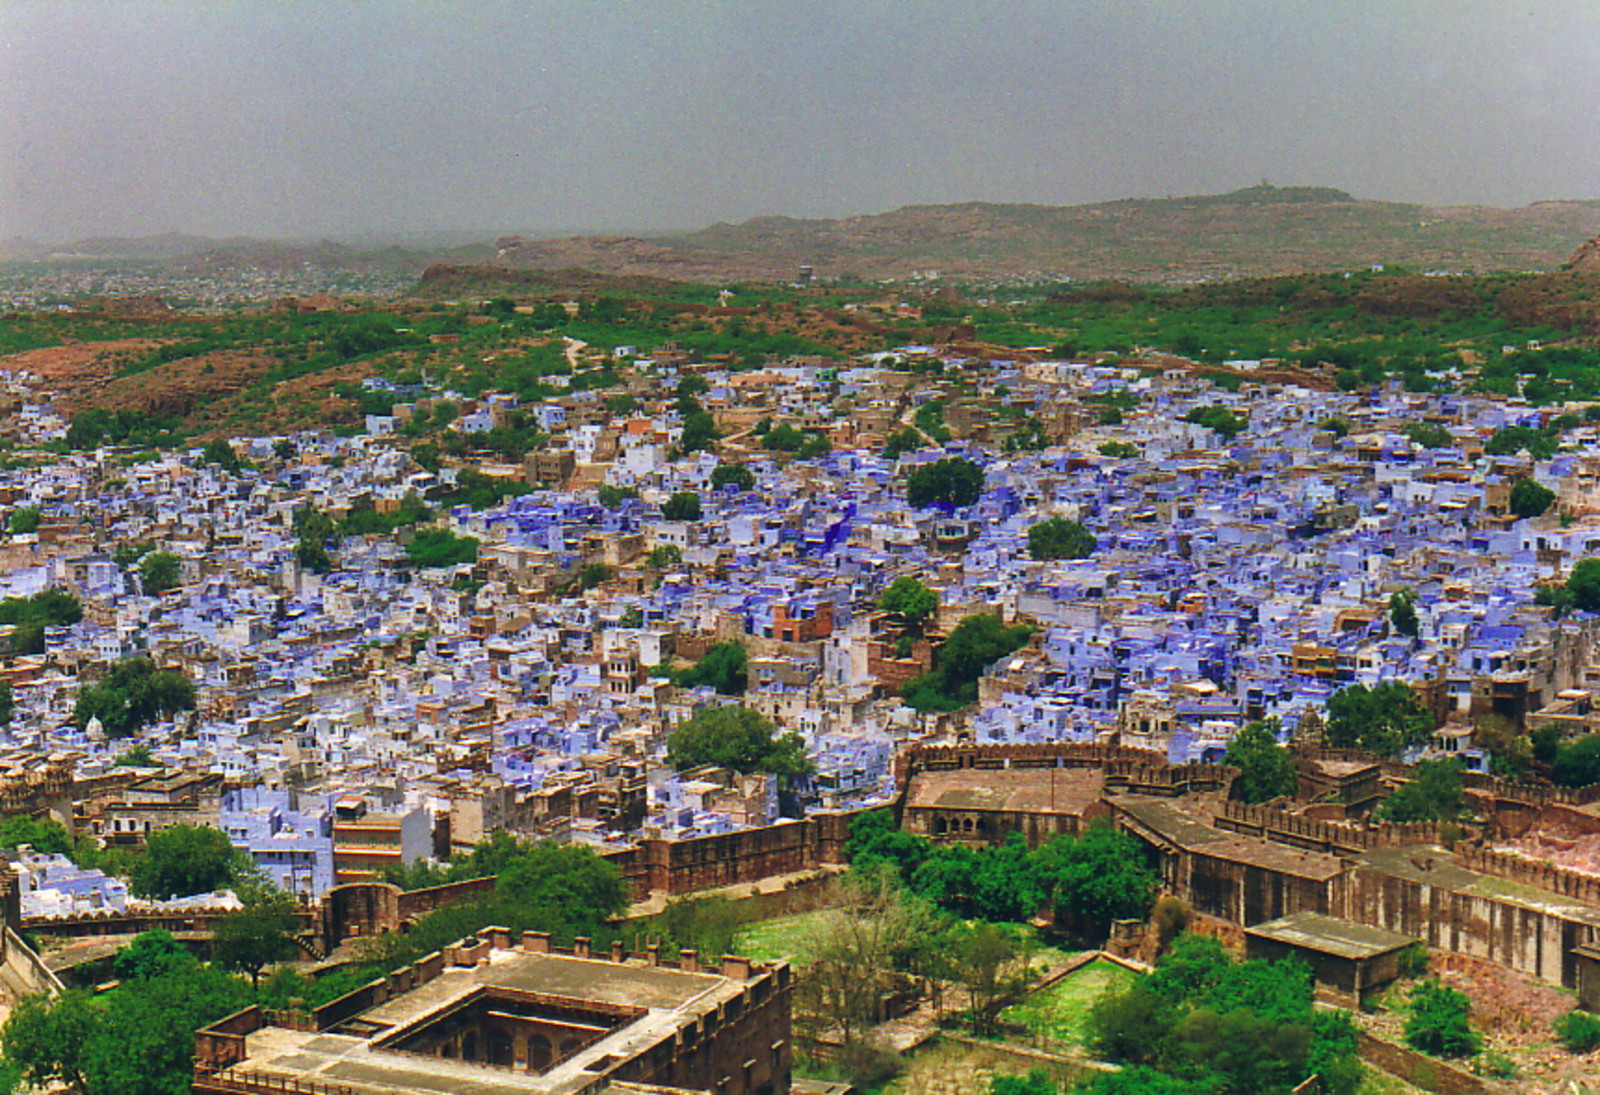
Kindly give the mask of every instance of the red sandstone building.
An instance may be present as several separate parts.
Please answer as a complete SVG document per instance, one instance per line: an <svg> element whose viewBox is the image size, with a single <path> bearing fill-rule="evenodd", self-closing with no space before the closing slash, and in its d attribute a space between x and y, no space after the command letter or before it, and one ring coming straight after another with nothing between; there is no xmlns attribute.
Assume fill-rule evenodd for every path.
<svg viewBox="0 0 1600 1095"><path fill-rule="evenodd" d="M248 1008L196 1033L196 1095L325 1095L398 1095L416 1092L472 1092L476 1095L642 1095L665 1087L710 1095L787 1095L790 1085L790 970L786 962L761 964L734 958L703 968L692 951L665 962L654 948L643 955L591 955L585 939L569 951L552 951L547 935L529 932L516 942L506 929L492 928L316 1009L310 1016Z"/></svg>

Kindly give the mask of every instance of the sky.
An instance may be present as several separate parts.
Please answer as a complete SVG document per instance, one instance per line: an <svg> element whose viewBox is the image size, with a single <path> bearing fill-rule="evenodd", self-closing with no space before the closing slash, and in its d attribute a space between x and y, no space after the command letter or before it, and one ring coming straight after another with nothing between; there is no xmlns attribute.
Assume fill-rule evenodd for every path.
<svg viewBox="0 0 1600 1095"><path fill-rule="evenodd" d="M1600 199L1600 2L1581 0L474 0L0 0L0 232L58 244L90 235L198 234L349 239L363 233L551 233L682 231L762 215L829 217L881 212L909 204L984 201L1057 204L1223 192L1260 182L1341 187L1358 197L1435 204L1518 206L1544 199Z"/></svg>

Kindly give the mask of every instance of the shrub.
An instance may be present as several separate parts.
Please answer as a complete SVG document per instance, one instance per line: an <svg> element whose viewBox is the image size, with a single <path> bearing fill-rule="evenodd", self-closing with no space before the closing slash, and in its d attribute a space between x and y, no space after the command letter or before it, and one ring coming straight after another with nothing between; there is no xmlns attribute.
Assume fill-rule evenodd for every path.
<svg viewBox="0 0 1600 1095"><path fill-rule="evenodd" d="M1418 983L1411 995L1408 1006L1410 1014L1405 1027L1405 1040L1410 1046L1423 1052L1445 1057L1466 1057L1477 1053L1481 1047L1481 1036L1471 1028L1469 1021L1470 1001L1466 995L1442 984L1437 979L1427 979Z"/></svg>
<svg viewBox="0 0 1600 1095"><path fill-rule="evenodd" d="M1564 1048L1573 1053L1588 1053L1600 1047L1600 1016L1588 1012L1575 1010L1559 1016L1553 1024L1554 1033Z"/></svg>

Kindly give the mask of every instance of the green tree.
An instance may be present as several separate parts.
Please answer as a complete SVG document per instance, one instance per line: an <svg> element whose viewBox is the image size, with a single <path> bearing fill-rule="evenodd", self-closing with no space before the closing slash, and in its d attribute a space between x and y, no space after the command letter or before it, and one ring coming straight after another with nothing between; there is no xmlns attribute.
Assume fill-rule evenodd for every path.
<svg viewBox="0 0 1600 1095"><path fill-rule="evenodd" d="M1095 537L1079 522L1056 516L1035 524L1027 532L1029 555L1036 560L1082 559L1092 554L1096 546Z"/></svg>
<svg viewBox="0 0 1600 1095"><path fill-rule="evenodd" d="M211 826L197 825L176 825L150 833L144 852L135 860L129 888L136 896L166 900L174 897L208 893L226 887L235 880L239 857L225 833Z"/></svg>
<svg viewBox="0 0 1600 1095"><path fill-rule="evenodd" d="M906 575L896 578L885 590L878 600L878 607L892 616L899 625L915 635L920 636L927 621L938 609L938 596L915 577Z"/></svg>
<svg viewBox="0 0 1600 1095"><path fill-rule="evenodd" d="M1448 429L1435 423L1423 422L1416 422L1409 425L1405 431L1407 438L1414 444L1422 448L1431 449L1447 448L1454 444L1454 440Z"/></svg>
<svg viewBox="0 0 1600 1095"><path fill-rule="evenodd" d="M9 533L13 535L21 535L35 533L40 529L41 513L40 507L33 505L23 505L13 510L8 520L7 528Z"/></svg>
<svg viewBox="0 0 1600 1095"><path fill-rule="evenodd" d="M672 494L662 506L661 513L664 520L673 521L699 521L702 516L701 500L699 494L691 491L683 491Z"/></svg>
<svg viewBox="0 0 1600 1095"><path fill-rule="evenodd" d="M1426 742L1434 730L1434 720L1407 684L1396 681L1386 681L1370 688L1360 684L1351 685L1333 694L1327 702L1327 734L1329 742L1338 748L1359 748L1392 757Z"/></svg>
<svg viewBox="0 0 1600 1095"><path fill-rule="evenodd" d="M1565 586L1565 591L1570 602L1576 608L1586 611L1600 611L1600 558L1585 558L1574 565Z"/></svg>
<svg viewBox="0 0 1600 1095"><path fill-rule="evenodd" d="M253 987L258 987L261 972L266 966L292 959L297 953L294 934L298 926L294 897L281 891L269 889L253 895L242 908L224 915L215 924L215 960L225 968L249 975Z"/></svg>
<svg viewBox="0 0 1600 1095"><path fill-rule="evenodd" d="M613 579L615 575L613 568L603 563L596 562L587 564L580 570L578 582L580 589L587 590L593 589Z"/></svg>
<svg viewBox="0 0 1600 1095"><path fill-rule="evenodd" d="M191 970L197 963L195 956L179 944L168 930L157 928L141 933L113 956L113 970L121 981L140 981Z"/></svg>
<svg viewBox="0 0 1600 1095"><path fill-rule="evenodd" d="M1408 1045L1423 1052L1445 1057L1462 1057L1474 1055L1481 1046L1481 1038L1472 1028L1469 1021L1470 1001L1466 995L1442 984L1436 979L1429 978L1418 982L1412 992L1407 1005L1408 1013L1404 1035Z"/></svg>
<svg viewBox="0 0 1600 1095"><path fill-rule="evenodd" d="M720 489L730 485L739 491L751 491L755 485L755 476L748 467L740 464L718 464L711 474L711 482L714 488Z"/></svg>
<svg viewBox="0 0 1600 1095"><path fill-rule="evenodd" d="M156 763L148 745L140 744L132 747L117 755L113 762L113 767L153 767Z"/></svg>
<svg viewBox="0 0 1600 1095"><path fill-rule="evenodd" d="M1513 485L1509 494L1509 506L1512 513L1519 518L1528 518L1540 516L1546 512L1557 498L1555 492L1529 478L1524 477L1518 479Z"/></svg>
<svg viewBox="0 0 1600 1095"><path fill-rule="evenodd" d="M907 502L915 508L939 507L949 509L961 508L972 505L980 496L984 480L983 467L969 460L955 457L947 457L913 468L907 480Z"/></svg>
<svg viewBox="0 0 1600 1095"><path fill-rule="evenodd" d="M98 718L107 737L114 739L125 738L151 723L196 706L196 695L193 683L177 669L157 669L148 657L129 657L116 662L100 682L81 687L74 708L74 720L79 729L86 728L90 720Z"/></svg>
<svg viewBox="0 0 1600 1095"><path fill-rule="evenodd" d="M1058 915L1103 935L1113 920L1147 916L1160 879L1148 865L1140 841L1126 833L1097 824L1078 836L1060 835L1041 847L1037 855L1037 869Z"/></svg>
<svg viewBox="0 0 1600 1095"><path fill-rule="evenodd" d="M805 753L805 741L798 733L790 732L779 735L771 722L757 712L745 706L730 705L703 709L676 727L668 736L666 764L678 771L709 764L727 768L740 773L765 772L791 779L809 775L813 768Z"/></svg>
<svg viewBox="0 0 1600 1095"><path fill-rule="evenodd" d="M1377 812L1380 819L1397 822L1453 821L1465 812L1462 776L1465 767L1457 757L1437 760L1423 760L1416 766L1412 779L1401 785L1382 803Z"/></svg>
<svg viewBox="0 0 1600 1095"><path fill-rule="evenodd" d="M1397 591L1390 596L1388 604L1390 622L1396 632L1406 637L1415 638L1420 631L1420 623L1416 611L1417 596L1414 590L1408 588Z"/></svg>
<svg viewBox="0 0 1600 1095"><path fill-rule="evenodd" d="M289 461L298 455L298 450L293 440L288 438L280 438L274 441L272 448L274 455L280 461Z"/></svg>
<svg viewBox="0 0 1600 1095"><path fill-rule="evenodd" d="M663 544L651 549L647 556L647 564L651 569L660 570L670 569L681 564L683 560L682 551L676 544Z"/></svg>
<svg viewBox="0 0 1600 1095"><path fill-rule="evenodd" d="M0 725L10 725L14 714L15 700L12 686L9 681L0 681Z"/></svg>
<svg viewBox="0 0 1600 1095"><path fill-rule="evenodd" d="M413 565L423 568L439 568L475 562L478 554L479 542L474 536L458 536L445 529L434 528L421 530L415 534L405 548L408 558Z"/></svg>
<svg viewBox="0 0 1600 1095"><path fill-rule="evenodd" d="M30 846L37 852L48 854L69 854L73 851L71 836L60 823L52 819L38 819L22 814L8 816L0 824L0 848L14 849L24 845Z"/></svg>
<svg viewBox="0 0 1600 1095"><path fill-rule="evenodd" d="M883 456L890 460L897 460L903 455L918 451L924 446L924 440L920 433L914 429L906 427L890 435L886 440L883 450Z"/></svg>
<svg viewBox="0 0 1600 1095"><path fill-rule="evenodd" d="M921 710L955 710L977 700L977 682L989 665L1026 644L1034 630L1027 625L1006 626L998 615L976 614L963 618L934 652L934 670L908 682L901 692L906 704Z"/></svg>
<svg viewBox="0 0 1600 1095"><path fill-rule="evenodd" d="M1192 409L1182 417L1184 421L1200 425L1221 435L1225 442L1230 442L1245 429L1247 421L1225 406L1218 403Z"/></svg>
<svg viewBox="0 0 1600 1095"><path fill-rule="evenodd" d="M954 931L950 949L954 973L967 989L970 1019L974 1032L980 1035L991 1035L997 1032L1000 1012L1006 1000L1020 991L1028 982L1030 974L1026 950L1022 940L1015 929L981 920L960 926Z"/></svg>
<svg viewBox="0 0 1600 1095"><path fill-rule="evenodd" d="M218 466L229 473L237 473L240 469L240 463L233 447L226 441L222 439L212 439L205 444L202 458L205 463Z"/></svg>
<svg viewBox="0 0 1600 1095"><path fill-rule="evenodd" d="M60 1083L73 1090L82 1090L85 1047L99 1024L99 1012L85 991L72 989L53 1000L41 995L24 997L15 1005L0 1032L0 1043L6 1060L17 1067L24 1079L43 1089Z"/></svg>
<svg viewBox="0 0 1600 1095"><path fill-rule="evenodd" d="M148 595L159 595L177 587L180 583L180 560L176 555L163 551L153 551L143 557L139 564L139 570L143 592Z"/></svg>
<svg viewBox="0 0 1600 1095"><path fill-rule="evenodd" d="M618 509L625 500L640 498L637 490L633 488L618 487L608 484L601 484L597 489L597 499L600 505L608 509Z"/></svg>
<svg viewBox="0 0 1600 1095"><path fill-rule="evenodd" d="M586 846L541 842L525 847L498 874L496 894L505 900L529 908L539 909L544 922L561 931L591 935L628 907L628 891L615 867Z"/></svg>
<svg viewBox="0 0 1600 1095"><path fill-rule="evenodd" d="M1234 790L1245 803L1256 804L1294 793L1298 780L1294 758L1277 740L1280 727L1277 718L1247 722L1232 738L1224 757L1224 763L1240 769L1241 774Z"/></svg>
<svg viewBox="0 0 1600 1095"><path fill-rule="evenodd" d="M1557 784L1567 787L1586 787L1600 782L1600 734L1590 734L1571 742L1561 742L1556 745L1552 765L1552 778Z"/></svg>
<svg viewBox="0 0 1600 1095"><path fill-rule="evenodd" d="M711 645L696 666L678 673L675 683L684 688L710 686L722 695L740 695L747 689L747 654L743 646L736 642L722 642Z"/></svg>
<svg viewBox="0 0 1600 1095"><path fill-rule="evenodd" d="M213 967L197 964L179 973L155 978L116 991L108 1001L103 1020L84 1045L82 1065L89 1095L182 1095L190 1090L193 1079L194 1031L251 1003L251 991L245 983Z"/></svg>

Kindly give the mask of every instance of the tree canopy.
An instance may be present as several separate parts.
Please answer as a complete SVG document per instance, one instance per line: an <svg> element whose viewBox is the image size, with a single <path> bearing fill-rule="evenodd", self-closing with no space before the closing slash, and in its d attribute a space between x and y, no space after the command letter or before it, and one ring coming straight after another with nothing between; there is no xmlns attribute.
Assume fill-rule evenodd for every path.
<svg viewBox="0 0 1600 1095"><path fill-rule="evenodd" d="M661 511L663 519L670 521L699 521L703 515L700 494L690 491L681 491L673 494L662 505Z"/></svg>
<svg viewBox="0 0 1600 1095"><path fill-rule="evenodd" d="M1332 745L1342 748L1361 748L1392 758L1407 749L1425 744L1435 728L1432 716L1422 705L1409 685L1398 681L1384 681L1370 688L1360 684L1350 685L1333 694L1327 702L1327 737Z"/></svg>
<svg viewBox="0 0 1600 1095"><path fill-rule="evenodd" d="M755 487L755 476L749 468L741 464L718 464L711 474L712 486L719 489L732 485L737 491L749 491Z"/></svg>
<svg viewBox="0 0 1600 1095"><path fill-rule="evenodd" d="M100 682L83 686L80 690L74 708L74 722L81 730L97 717L108 738L118 739L127 737L153 722L196 707L196 695L193 683L178 669L157 669L152 661L145 657L129 657L116 662Z"/></svg>
<svg viewBox="0 0 1600 1095"><path fill-rule="evenodd" d="M1355 1030L1347 1011L1314 1011L1311 970L1300 960L1232 962L1216 939L1188 934L1179 937L1152 973L1134 980L1121 992L1103 997L1089 1010L1089 1042L1102 1058L1185 1082L1184 1090L1201 1090L1226 1095L1283 1095L1315 1071L1329 1095L1351 1095L1361 1081Z"/></svg>
<svg viewBox="0 0 1600 1095"><path fill-rule="evenodd" d="M1029 553L1034 560L1082 559L1092 554L1096 546L1095 536L1079 522L1056 516L1035 524L1029 528L1027 536Z"/></svg>
<svg viewBox="0 0 1600 1095"><path fill-rule="evenodd" d="M905 575L895 579L884 591L879 598L878 607L892 616L903 626L920 634L927 619L938 610L938 596L916 577Z"/></svg>
<svg viewBox="0 0 1600 1095"><path fill-rule="evenodd" d="M1420 623L1415 608L1417 596L1414 590L1408 588L1394 592L1390 597L1388 604L1390 622L1396 632L1406 637L1415 638L1420 630Z"/></svg>
<svg viewBox="0 0 1600 1095"><path fill-rule="evenodd" d="M1462 775L1465 767L1458 758L1419 761L1412 779L1402 784L1378 807L1378 816L1384 820L1398 822L1453 821L1465 812Z"/></svg>
<svg viewBox="0 0 1600 1095"><path fill-rule="evenodd" d="M1034 629L1024 624L1006 626L997 614L975 614L962 619L935 651L933 670L908 682L902 690L902 696L907 704L920 710L955 710L977 700L977 682L989 665L1027 643Z"/></svg>
<svg viewBox="0 0 1600 1095"><path fill-rule="evenodd" d="M1556 499L1556 493L1531 479L1524 477L1518 479L1511 488L1508 500L1510 510L1516 517L1523 518L1536 517L1546 512Z"/></svg>
<svg viewBox="0 0 1600 1095"><path fill-rule="evenodd" d="M243 853L235 849L224 832L211 826L199 825L176 825L152 832L147 839L145 849L134 861L129 888L136 896L164 900L176 897L207 893L229 886L240 876Z"/></svg>
<svg viewBox="0 0 1600 1095"><path fill-rule="evenodd" d="M962 508L977 502L983 488L984 469L976 463L962 458L948 457L913 468L907 480L907 502L915 508L938 507L948 509Z"/></svg>
<svg viewBox="0 0 1600 1095"><path fill-rule="evenodd" d="M1294 758L1277 740L1279 725L1277 719L1250 721L1233 735L1224 757L1224 763L1240 769L1241 774L1234 791L1245 803L1256 804L1294 792L1297 785L1297 773Z"/></svg>
<svg viewBox="0 0 1600 1095"><path fill-rule="evenodd" d="M674 729L668 737L667 764L679 772L708 763L742 773L763 772L790 778L808 775L813 768L806 756L804 739L794 731L779 735L771 722L753 709L736 704L703 709Z"/></svg>
<svg viewBox="0 0 1600 1095"><path fill-rule="evenodd" d="M180 583L180 559L169 551L150 551L140 561L138 566L143 592L148 595L159 595L178 587Z"/></svg>
<svg viewBox="0 0 1600 1095"><path fill-rule="evenodd" d="M681 687L711 686L721 695L741 695L747 687L747 654L742 644L735 642L721 642L712 645L696 665L677 674L676 683Z"/></svg>

